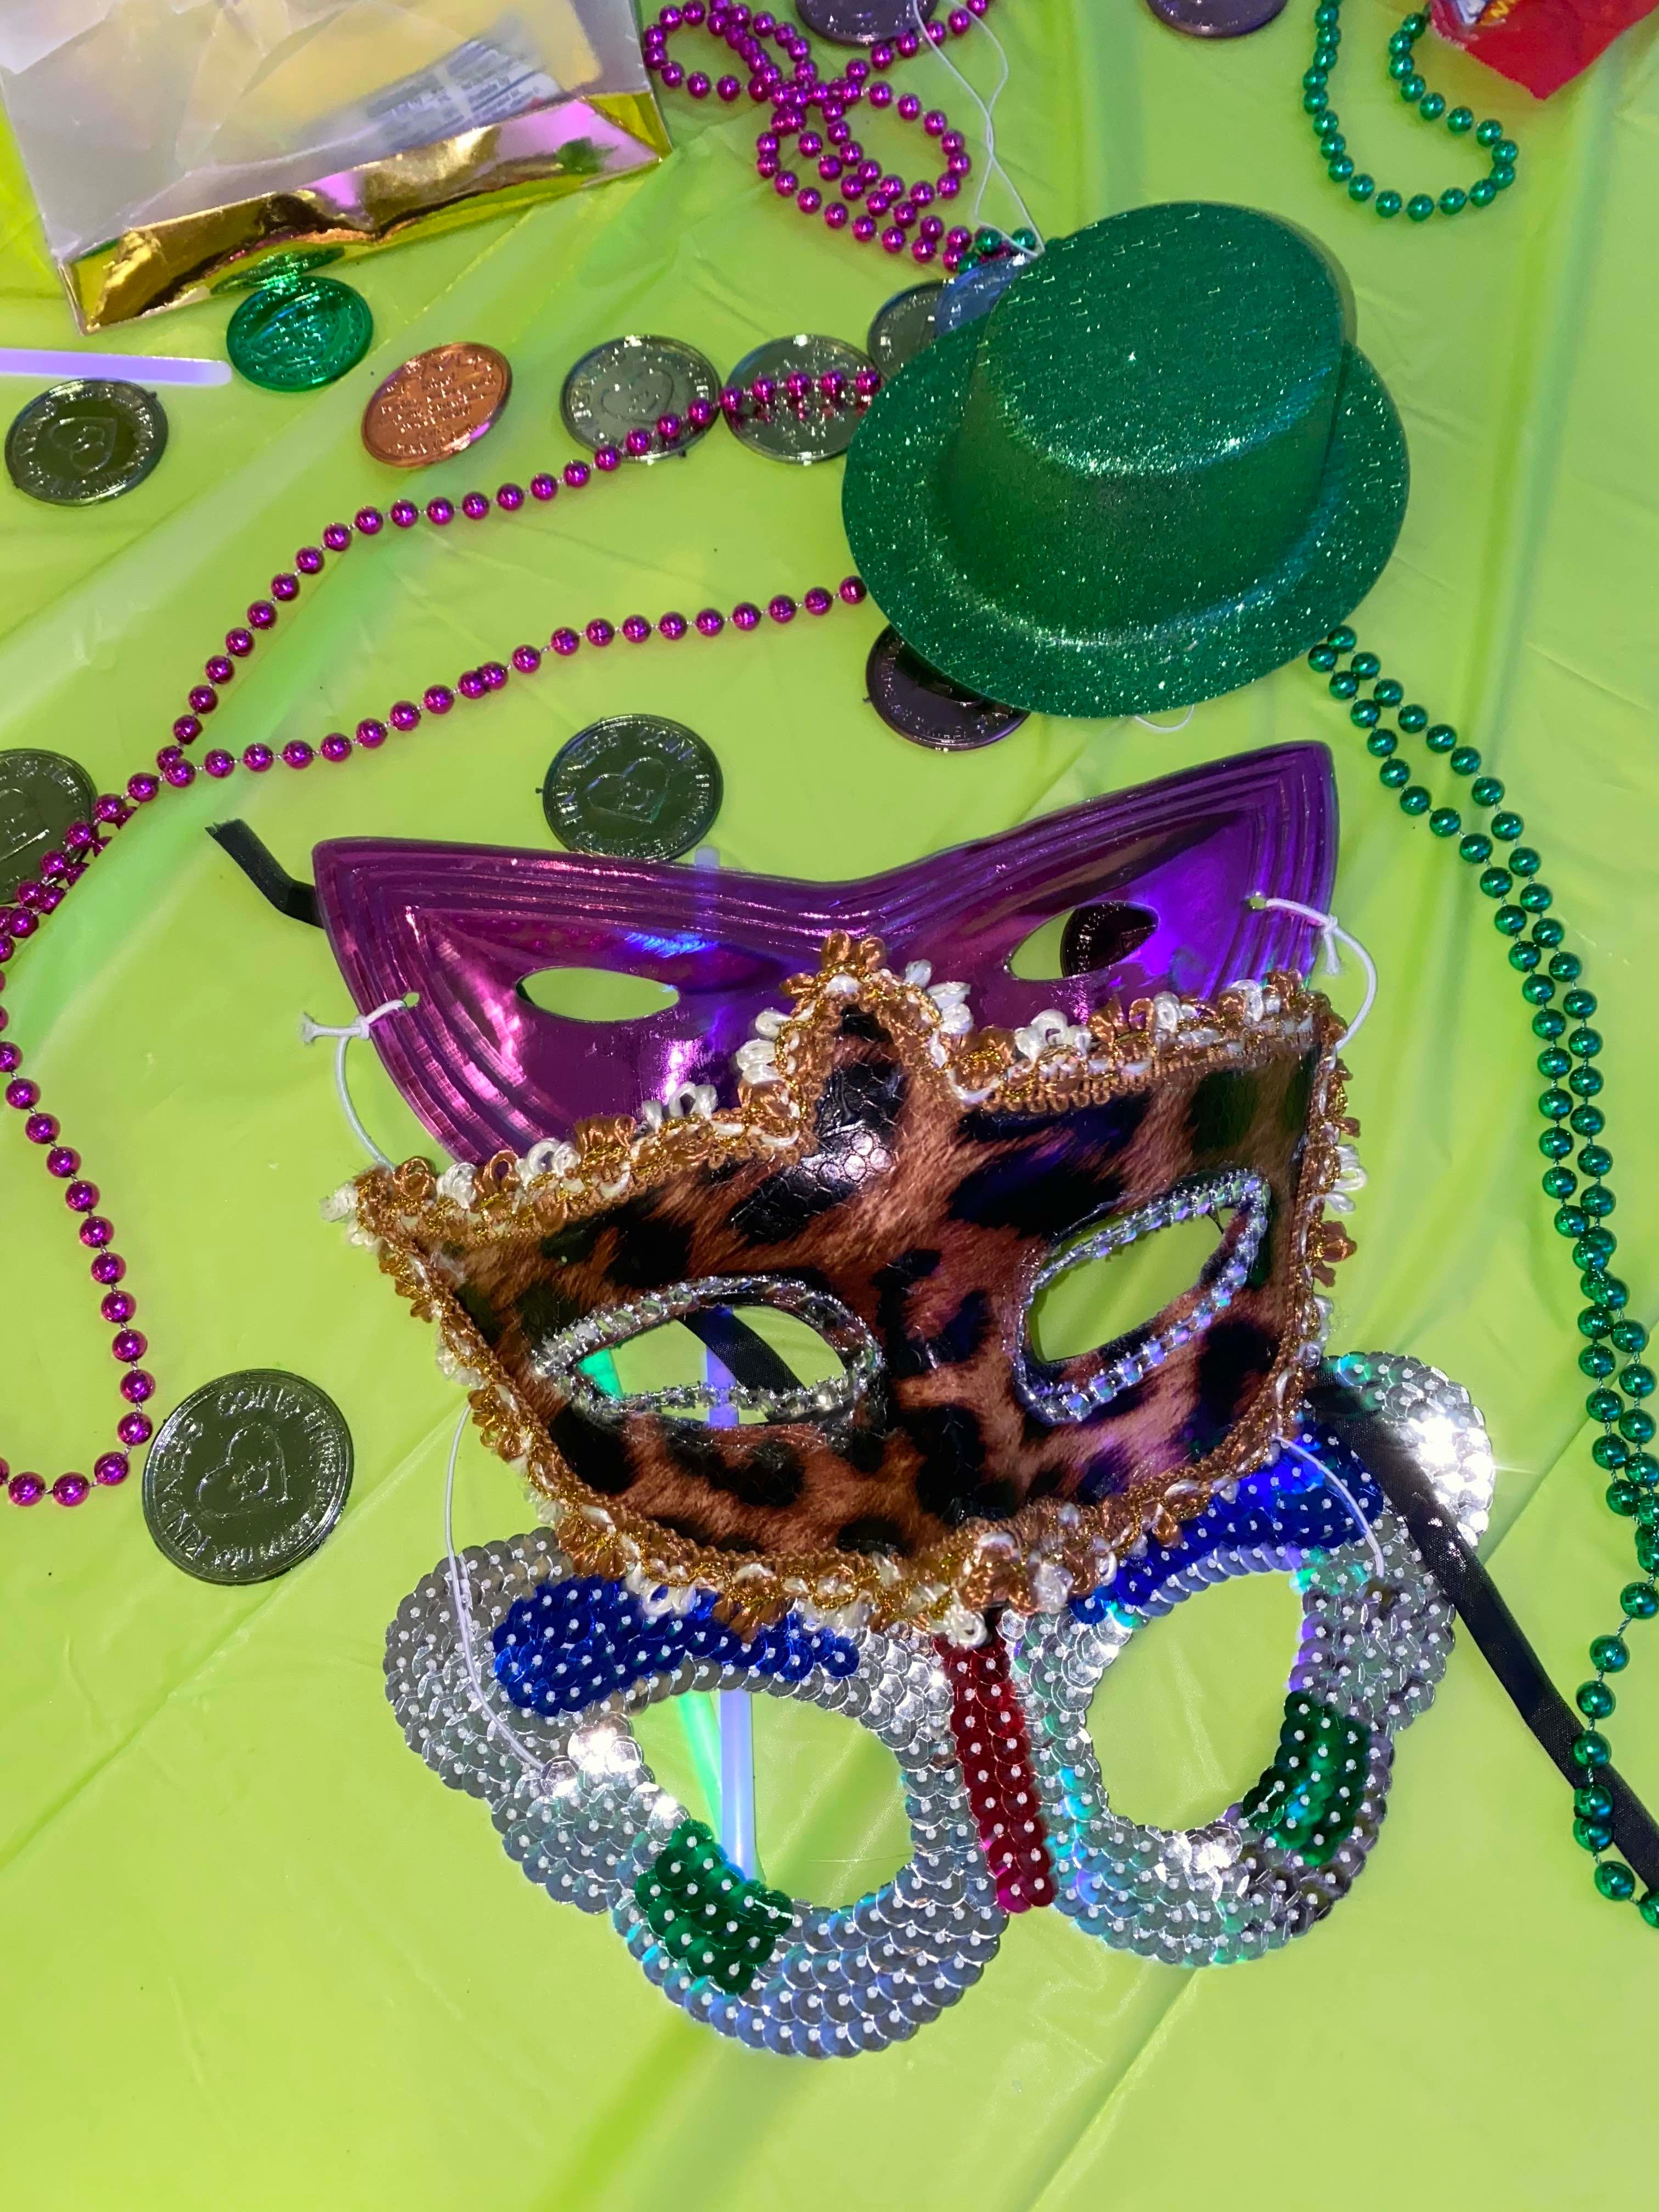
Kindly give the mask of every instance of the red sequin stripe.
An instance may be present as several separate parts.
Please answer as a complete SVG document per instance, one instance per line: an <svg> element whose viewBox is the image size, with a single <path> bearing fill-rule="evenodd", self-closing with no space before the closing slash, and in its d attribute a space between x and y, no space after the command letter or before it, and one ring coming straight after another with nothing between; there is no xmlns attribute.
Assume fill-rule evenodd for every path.
<svg viewBox="0 0 1659 2212"><path fill-rule="evenodd" d="M981 1648L969 1650L939 1638L935 1645L951 1681L953 1699L952 1728L984 1853L1003 1909L1012 1914L1052 1903L1054 1896L1051 1863L1036 1795L1024 1714L1010 1679L1005 1645L994 1633Z"/></svg>

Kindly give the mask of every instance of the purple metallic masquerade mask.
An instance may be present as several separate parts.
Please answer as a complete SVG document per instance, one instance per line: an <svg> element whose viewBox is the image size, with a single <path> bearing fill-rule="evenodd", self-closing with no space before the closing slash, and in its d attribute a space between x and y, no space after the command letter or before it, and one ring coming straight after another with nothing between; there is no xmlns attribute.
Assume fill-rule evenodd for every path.
<svg viewBox="0 0 1659 2212"><path fill-rule="evenodd" d="M813 885L540 854L350 842L318 849L318 902L360 1006L419 995L373 1034L405 1098L463 1163L440 1175L422 1161L362 1176L339 1204L440 1342L487 1442L530 1479L550 1528L449 1560L405 1600L387 1638L388 1692L410 1741L448 1783L485 1799L509 1852L551 1897L608 1913L648 1978L692 2016L757 2049L847 2056L910 2035L978 1978L1011 1913L1053 1904L1105 1942L1186 1965L1254 1956L1316 1924L1361 1869L1384 1807L1394 1733L1429 1699L1449 1648L1449 1609L1364 1463L1304 1410L1344 1233L1324 1216L1357 1181L1330 1008L1300 984L1310 926L1248 902L1255 891L1325 905L1335 813L1326 755L1299 746L1168 779L860 884ZM714 1686L803 1697L873 1729L903 1771L913 1854L893 1881L847 1909L797 1901L744 1873L644 1766L627 1717L651 1699ZM1123 1820L1108 1804L1086 1725L1093 1688L1139 1626L1225 1574L1297 1571L1305 1623L1276 1758L1249 1796L1206 1827L1170 1833ZM1057 1278L1208 1213L1221 1232L1186 1288L1087 1351L1043 1358L1032 1308ZM1414 1362L1363 1362L1381 1418L1439 1510L1477 1534L1492 1484L1484 1432L1464 1394ZM652 976L678 993L662 1013L612 1026L566 1021L533 1006L519 985L561 962ZM626 1392L610 1356L678 1320L720 1355L696 1382ZM817 1334L830 1371L801 1382L757 1324L780 1310ZM1017 946L1063 915L1065 976L1027 983L1008 969Z"/></svg>
<svg viewBox="0 0 1659 2212"><path fill-rule="evenodd" d="M1017 1029L1050 1007L1076 1024L1105 1003L1165 992L1202 1000L1236 979L1308 968L1313 939L1306 921L1246 905L1255 891L1322 907L1328 898L1335 863L1335 799L1325 750L1300 744L1239 757L1090 802L1006 833L851 884L817 884L548 852L362 840L323 843L314 853L318 901L334 951L362 1011L414 991L420 1005L375 1030L376 1047L405 1099L453 1158L476 1164L503 1148L519 1153L592 1115L629 1114L690 1084L714 1083L729 1096L733 1056L791 975L815 965L830 932L880 935L895 971L919 961L966 986L978 1021ZM678 1000L661 1012L615 1025L565 1018L533 1006L518 988L527 975L562 964L616 970L672 987ZM1054 981L1023 981L1009 973L1008 957L1046 920L1090 908L1134 909L1139 920L1098 927L1087 969ZM1151 921L1151 932L1121 956L1114 949Z"/></svg>

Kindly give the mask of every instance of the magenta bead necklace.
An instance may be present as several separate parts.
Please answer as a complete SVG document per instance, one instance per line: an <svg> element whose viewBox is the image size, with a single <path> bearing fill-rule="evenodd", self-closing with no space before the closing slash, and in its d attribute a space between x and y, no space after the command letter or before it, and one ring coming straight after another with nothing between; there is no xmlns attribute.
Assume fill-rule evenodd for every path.
<svg viewBox="0 0 1659 2212"><path fill-rule="evenodd" d="M665 88L731 104L743 96L771 107L770 122L757 138L757 173L805 217L820 217L830 229L896 256L907 250L918 264L938 260L947 274L956 273L974 241L970 229L948 226L933 207L955 200L973 167L963 138L939 108L926 108L915 94L896 95L884 76L896 63L919 54L924 33L912 29L848 61L840 76L821 81L806 35L767 11L687 0L684 6L666 5L641 33L644 64ZM944 156L944 167L935 179L908 185L866 155L846 117L860 102L920 125ZM682 30L699 28L723 43L749 70L746 84L735 75L710 76L669 59L669 40ZM925 39L935 46L966 33L989 9L991 0L969 0L926 27ZM791 138L801 164L815 161L817 175L833 192L823 191L786 164L785 148ZM765 49L769 40L792 66L788 78Z"/></svg>
<svg viewBox="0 0 1659 2212"><path fill-rule="evenodd" d="M458 504L437 495L421 507L408 500L359 510L351 524L334 522L295 554L293 570L279 574L210 657L155 766L128 777L125 797L106 793L97 799L91 820L70 823L60 849L42 855L38 878L19 886L13 906L0 908L0 991L9 961L43 928L119 830L168 790L187 788L199 769L188 755L237 672L309 580L360 539L415 529L520 512L618 473L627 455L675 447L688 428L705 429L716 419L814 407L864 410L881 383L878 372L866 369L850 380L833 371L813 381L800 374L722 389L718 403L694 402L684 423L672 415L554 473L537 474L526 488L505 483L492 495L470 491ZM148 1340L131 1324L137 1309L97 1185L82 1176L81 1154L64 1141L58 1120L42 1108L39 1084L22 1073L22 1050L0 1034L0 1067L5 1104L25 1117L24 1135L44 1151L46 1172L58 1182L101 1297L100 1315L114 1331L110 1351L120 1370L115 1445L94 1459L91 1476L69 1470L52 1480L29 1469L13 1473L0 1458L0 1488L14 1505L33 1505L47 1495L66 1508L82 1504L94 1486L118 1486L130 1474L129 1452L149 1440L155 1377L143 1364ZM468 702L479 701L544 665L544 649L526 642L512 651L509 663L490 661L391 705L383 719L364 718L351 734L331 731L316 745L295 738L277 750L256 741L236 755L216 746L201 755L199 771L222 781L240 767L259 775L279 764L301 771L319 758L337 765ZM690 617L671 610L654 620L632 613L617 624L597 616L581 629L554 629L545 648L560 660L622 641L640 647L655 635L673 644L692 632L705 639L792 623L799 611L822 617L838 602L857 605L866 595L861 580L849 575L834 590L815 585L796 599L779 592L763 607L745 599L726 612L711 605ZM0 1002L0 1033L8 1027L7 1010Z"/></svg>

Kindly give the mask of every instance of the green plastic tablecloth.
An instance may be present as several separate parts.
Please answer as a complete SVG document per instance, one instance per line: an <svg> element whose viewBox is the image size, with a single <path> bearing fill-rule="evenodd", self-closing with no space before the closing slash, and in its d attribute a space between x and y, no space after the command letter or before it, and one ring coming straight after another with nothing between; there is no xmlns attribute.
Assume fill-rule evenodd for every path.
<svg viewBox="0 0 1659 2212"><path fill-rule="evenodd" d="M542 844L543 768L586 720L624 708L685 720L723 763L723 862L824 877L867 872L1187 763L1273 741L1327 739L1335 750L1345 821L1337 903L1381 972L1377 1007L1352 1054L1370 1180L1341 1276L1336 1341L1428 1358L1486 1409L1501 1466L1487 1558L1559 1680L1615 1617L1629 1527L1601 1506L1574 1361L1577 1297L1540 1187L1528 1032L1474 874L1380 788L1343 711L1295 667L1200 709L1180 733L1051 719L971 757L899 740L862 702L869 606L783 633L595 654L342 769L168 794L10 971L12 1030L100 1184L137 1289L161 1405L223 1370L288 1366L316 1379L348 1413L358 1473L348 1514L322 1553L289 1578L252 1590L195 1583L144 1533L136 1483L82 1507L0 1516L0 2201L18 2210L600 2206L1563 2208L1653 2202L1651 2090L1659 1937L1593 1893L1565 1790L1463 1643L1431 1714L1402 1738L1379 1848L1326 1924L1263 1964L1184 1975L1085 1943L1054 1913L1012 1923L969 1999L914 2042L828 2067L770 2060L694 2029L647 1987L605 1921L555 1910L506 1857L481 1807L448 1791L406 1750L381 1693L386 1621L440 1549L441 1470L457 1396L374 1262L319 1219L317 1200L360 1164L300 1012L348 1017L321 935L275 917L203 832L242 811L290 870L318 839L356 833ZM1510 124L1522 181L1492 212L1384 227L1324 179L1297 106L1309 11L1237 43L1189 42L1135 3L1012 0L994 12L1012 78L997 112L998 149L1049 234L1143 200L1251 202L1314 231L1347 266L1361 337L1408 427L1414 488L1398 550L1358 623L1387 665L1507 781L1583 952L1608 1039L1621 1267L1652 1320L1655 1283L1641 1256L1655 1155L1651 1037L1654 589L1659 582L1651 271L1659 132L1650 26L1545 107L1436 45L1427 63L1447 98ZM62 749L106 785L146 764L216 642L297 544L391 489L356 434L373 383L417 348L457 337L511 356L510 413L473 461L438 471L422 490L492 483L563 458L557 391L584 349L628 328L684 334L723 366L784 328L857 337L902 271L782 211L750 172L752 118L671 106L678 149L659 172L359 265L378 338L343 382L304 399L235 386L168 398L163 467L134 496L75 513L0 491L0 744ZM579 505L354 550L291 616L223 704L216 738L313 739L554 624L833 584L846 568L837 469L788 471L713 435L685 465L635 472ZM1170 1822L1209 1818L1255 1775L1271 1745L1295 1601L1277 1578L1235 1586L1138 1643L1097 1700L1107 1780L1127 1810ZM83 1256L15 1120L1 1133L0 1446L14 1467L84 1467L116 1401ZM769 1878L846 1899L892 1869L904 1850L887 1754L827 1717L763 1699L757 1713L761 1841ZM1393 98L1380 54L1395 18L1352 0L1338 91L1351 143L1406 188L1476 173L1473 150L1424 129ZM0 339L70 343L26 191L10 164ZM1617 1754L1659 1791L1659 1625L1639 1633ZM473 1443L463 1451L459 1533L472 1541L530 1525L513 1478ZM187 311L103 341L103 350L221 349L227 307ZM392 1151L421 1133L364 1054L360 1098ZM667 1779L695 1796L693 1762L672 1715L647 1727ZM995 58L981 39L953 50L984 85Z"/></svg>

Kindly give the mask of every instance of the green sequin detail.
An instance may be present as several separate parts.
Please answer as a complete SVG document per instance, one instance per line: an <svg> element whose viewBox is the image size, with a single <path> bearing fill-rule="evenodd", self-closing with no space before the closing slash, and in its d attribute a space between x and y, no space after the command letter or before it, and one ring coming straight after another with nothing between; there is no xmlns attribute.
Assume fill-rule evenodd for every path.
<svg viewBox="0 0 1659 2212"><path fill-rule="evenodd" d="M667 1950L695 1976L708 1977L728 1995L743 1996L760 1976L793 1924L794 1908L789 1897L741 1875L705 1824L689 1818L680 1820L660 1852L634 1884L634 1897L644 1918Z"/></svg>
<svg viewBox="0 0 1659 2212"><path fill-rule="evenodd" d="M1240 1812L1260 1832L1316 1867L1328 1863L1353 1826L1365 1785L1370 1746L1369 1729L1334 1709L1294 1692L1285 1698L1284 1723L1274 1761L1241 1802Z"/></svg>

